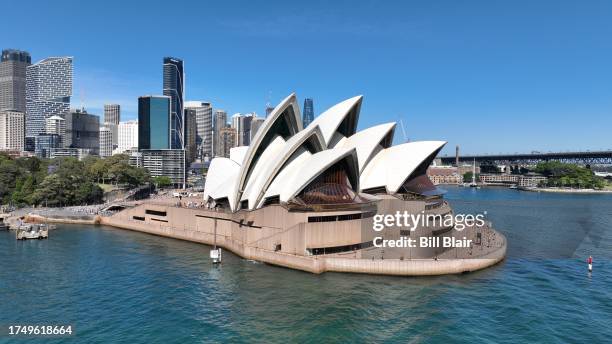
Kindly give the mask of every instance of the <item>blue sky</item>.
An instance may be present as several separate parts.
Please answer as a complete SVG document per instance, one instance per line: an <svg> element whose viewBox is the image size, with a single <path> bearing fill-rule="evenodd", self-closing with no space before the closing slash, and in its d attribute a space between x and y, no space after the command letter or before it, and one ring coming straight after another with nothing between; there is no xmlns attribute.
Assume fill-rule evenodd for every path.
<svg viewBox="0 0 612 344"><path fill-rule="evenodd" d="M123 106L122 120L136 117L137 97L146 94L160 94L162 90L162 57L169 56L184 58L186 71L186 95L188 100L207 100L230 113L255 111L262 115L268 96L273 104L295 91L299 98L313 97L316 115L335 103L358 94L365 95L359 127L402 119L409 140L441 139L449 142L444 152L452 154L457 143L465 153L483 153L612 149L612 1L412 1L393 2L355 1L105 1L4 2L1 12L16 14L3 17L0 46L28 50L36 61L48 56L73 55L75 67L73 104L78 107L82 101L89 110L100 115L103 103L116 102ZM399 127L396 131L396 144L405 140Z"/></svg>

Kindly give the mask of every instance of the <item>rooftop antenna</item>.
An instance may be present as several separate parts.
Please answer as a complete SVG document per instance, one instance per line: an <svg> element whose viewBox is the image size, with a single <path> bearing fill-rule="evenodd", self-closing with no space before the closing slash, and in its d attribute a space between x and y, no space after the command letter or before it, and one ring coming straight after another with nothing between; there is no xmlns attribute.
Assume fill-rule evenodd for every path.
<svg viewBox="0 0 612 344"><path fill-rule="evenodd" d="M84 111L85 107L84 106L85 92L82 86L81 86L79 90L80 105L81 111Z"/></svg>
<svg viewBox="0 0 612 344"><path fill-rule="evenodd" d="M271 104L271 91L268 91L267 100L266 98L265 113L265 118L273 108Z"/></svg>

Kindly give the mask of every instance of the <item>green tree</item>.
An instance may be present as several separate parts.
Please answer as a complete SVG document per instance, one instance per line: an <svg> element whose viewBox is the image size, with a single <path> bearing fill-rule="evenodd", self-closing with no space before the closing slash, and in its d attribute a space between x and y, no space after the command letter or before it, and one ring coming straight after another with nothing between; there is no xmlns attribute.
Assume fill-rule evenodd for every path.
<svg viewBox="0 0 612 344"><path fill-rule="evenodd" d="M549 178L547 184L549 186L600 189L606 186L605 179L595 176L594 174L590 169L576 164L569 164L556 161L540 162L536 167L535 171Z"/></svg>
<svg viewBox="0 0 612 344"><path fill-rule="evenodd" d="M156 188L162 188L167 187L172 185L172 181L169 177L165 176L158 176L153 178L153 183L155 184Z"/></svg>
<svg viewBox="0 0 612 344"><path fill-rule="evenodd" d="M469 172L464 173L463 178L463 182L467 183L472 181L472 177L473 173L471 171L467 171ZM477 181L479 181L479 174L476 174L475 179Z"/></svg>

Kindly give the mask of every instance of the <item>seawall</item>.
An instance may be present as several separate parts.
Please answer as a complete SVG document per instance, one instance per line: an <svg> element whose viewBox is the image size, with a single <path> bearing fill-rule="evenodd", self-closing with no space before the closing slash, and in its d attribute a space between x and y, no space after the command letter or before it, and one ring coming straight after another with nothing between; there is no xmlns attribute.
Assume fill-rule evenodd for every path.
<svg viewBox="0 0 612 344"><path fill-rule="evenodd" d="M504 259L506 252L506 239L502 234L498 233L503 242L501 246L485 255L476 258L400 259L376 259L346 258L334 256L303 256L295 254L289 254L247 245L243 241L232 239L231 232L221 231L215 235L201 228L175 227L169 222L163 225L131 220L127 217L116 215L108 217L101 217L99 223L119 228L182 240L211 245L215 244L243 258L318 274L328 271L339 272L408 276L425 276L451 274L455 274L479 270L495 265Z"/></svg>

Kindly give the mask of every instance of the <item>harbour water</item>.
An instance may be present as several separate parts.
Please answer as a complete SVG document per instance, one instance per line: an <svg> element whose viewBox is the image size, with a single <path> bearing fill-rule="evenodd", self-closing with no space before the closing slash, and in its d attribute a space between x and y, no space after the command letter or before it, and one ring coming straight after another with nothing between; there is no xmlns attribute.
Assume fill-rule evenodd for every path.
<svg viewBox="0 0 612 344"><path fill-rule="evenodd" d="M213 267L207 255L211 247L102 226L62 225L50 233L50 240L21 242L14 239L14 233L0 232L0 325L74 325L75 335L46 342L126 343L257 342L370 342L375 341L444 343L461 341L501 343L562 342L608 342L612 335L612 195L577 195L534 193L498 188L468 188L446 187L448 199L458 213L485 213L495 226L508 237L508 259L494 267L474 273L450 276L409 278L332 273L316 275L244 260L225 251L222 266ZM594 273L588 274L585 260L591 254L594 258ZM0 343L19 341L1 335Z"/></svg>

